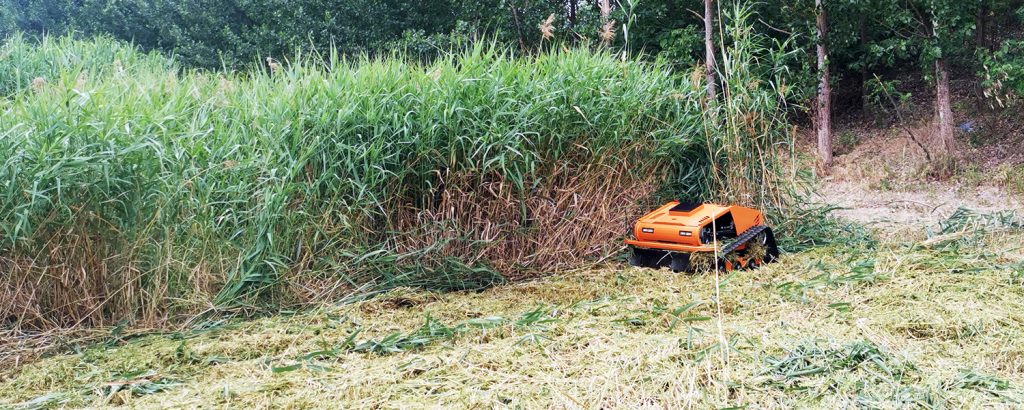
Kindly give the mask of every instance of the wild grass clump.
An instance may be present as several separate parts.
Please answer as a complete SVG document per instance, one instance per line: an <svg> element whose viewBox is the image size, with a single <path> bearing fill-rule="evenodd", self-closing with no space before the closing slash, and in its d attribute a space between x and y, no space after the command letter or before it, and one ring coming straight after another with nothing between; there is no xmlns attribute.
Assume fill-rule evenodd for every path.
<svg viewBox="0 0 1024 410"><path fill-rule="evenodd" d="M807 343L799 345L782 358L770 357L766 358L766 365L765 373L773 378L773 383L782 388L789 388L792 384L809 377L830 372L855 370L861 368L873 368L876 374L883 374L892 377L898 374L899 366L892 363L893 359L883 352L873 343L866 341L861 341L848 344L839 348L821 348L815 343Z"/></svg>
<svg viewBox="0 0 1024 410"><path fill-rule="evenodd" d="M16 36L6 44L3 64L18 64L18 71L2 70L5 98L0 113L0 292L7 303L0 310L1 320L31 328L115 323L123 318L158 324L177 315L224 309L247 311L367 294L383 288L410 285L447 289L479 288L499 281L572 267L608 255L640 210L635 204L664 184L679 156L706 142L699 134L701 90L659 67L600 51L564 50L527 58L514 58L500 48L484 45L422 65L398 55L379 59L305 58L264 72L216 73L178 70L172 63L108 40L45 39L33 45Z"/></svg>
<svg viewBox="0 0 1024 410"><path fill-rule="evenodd" d="M773 44L750 29L755 17L743 6L726 15L728 44L723 48L722 99L708 102L701 76L676 76L660 64L624 58L608 50L562 49L523 58L484 42L424 64L399 54L376 58L309 55L290 62L267 57L265 70L225 73L182 70L170 61L106 39L85 41L45 38L36 43L17 36L4 45L2 63L19 67L0 74L5 97L0 104L0 260L0 296L14 302L0 308L0 320L22 329L114 324L123 319L159 324L182 315L219 311L248 312L329 300L357 300L400 285L442 289L473 289L607 259L647 202L665 197L727 201L783 213L789 204L779 154L790 148L791 130L785 119L784 44Z"/></svg>
<svg viewBox="0 0 1024 410"><path fill-rule="evenodd" d="M672 188L687 195L752 206L771 211L780 211L789 208L793 185L806 177L789 173L779 155L795 155L791 137L795 130L787 116L787 101L793 96L793 88L787 86L788 69L785 63L794 56L795 49L785 42L779 42L754 30L758 17L751 5L739 1L724 10L720 29L724 38L720 49L716 51L721 59L716 78L721 97L711 100L701 99L702 117L697 131L704 139L703 143L687 146L694 152L674 158L679 161ZM706 78L701 65L690 76L691 82L700 84Z"/></svg>
<svg viewBox="0 0 1024 410"><path fill-rule="evenodd" d="M37 39L29 38L20 33L13 33L0 46L0 97L9 97L18 92L30 91L39 92L50 86L84 91L89 82L120 75L130 76L138 72L161 71L175 71L175 63L156 53L143 53L135 46L101 35L88 41L78 41L69 36L56 37L46 36Z"/></svg>

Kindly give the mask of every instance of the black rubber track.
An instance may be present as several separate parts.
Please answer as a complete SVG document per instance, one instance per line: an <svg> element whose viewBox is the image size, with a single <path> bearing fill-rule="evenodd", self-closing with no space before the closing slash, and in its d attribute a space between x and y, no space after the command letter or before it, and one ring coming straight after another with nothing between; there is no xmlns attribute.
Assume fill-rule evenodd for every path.
<svg viewBox="0 0 1024 410"><path fill-rule="evenodd" d="M721 249L720 253L725 256L739 247L745 244L762 232L766 233L766 240L767 254L765 260L766 263L774 262L779 256L779 250L772 229L764 225L757 225L749 229L739 236L733 241Z"/></svg>
<svg viewBox="0 0 1024 410"><path fill-rule="evenodd" d="M690 257L689 253L665 251L654 249L634 248L628 262L632 266L659 269L663 267L668 267L675 272L691 272ZM722 255L727 255L748 242L762 232L766 234L765 244L767 252L763 263L771 263L777 260L780 253L772 229L764 225L757 225L747 230L725 246L718 252Z"/></svg>

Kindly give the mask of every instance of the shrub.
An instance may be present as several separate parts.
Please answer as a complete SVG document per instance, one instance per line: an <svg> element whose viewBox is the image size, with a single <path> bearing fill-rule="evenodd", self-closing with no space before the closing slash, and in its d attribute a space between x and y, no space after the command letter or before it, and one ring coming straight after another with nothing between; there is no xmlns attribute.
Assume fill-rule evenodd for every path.
<svg viewBox="0 0 1024 410"><path fill-rule="evenodd" d="M1024 93L1024 46L1024 40L1014 40L1010 39L1002 43L1001 47L993 52L981 52L983 70L980 74L985 91L985 96L993 100L1001 107L1010 107L1015 105Z"/></svg>

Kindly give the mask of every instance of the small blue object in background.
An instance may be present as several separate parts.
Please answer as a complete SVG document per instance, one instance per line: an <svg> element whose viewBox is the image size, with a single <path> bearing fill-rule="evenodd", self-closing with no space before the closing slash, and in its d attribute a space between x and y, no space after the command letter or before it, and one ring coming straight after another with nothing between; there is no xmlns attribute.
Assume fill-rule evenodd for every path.
<svg viewBox="0 0 1024 410"><path fill-rule="evenodd" d="M974 120L970 120L958 126L958 128L962 131L966 133L973 133L976 129L976 123Z"/></svg>

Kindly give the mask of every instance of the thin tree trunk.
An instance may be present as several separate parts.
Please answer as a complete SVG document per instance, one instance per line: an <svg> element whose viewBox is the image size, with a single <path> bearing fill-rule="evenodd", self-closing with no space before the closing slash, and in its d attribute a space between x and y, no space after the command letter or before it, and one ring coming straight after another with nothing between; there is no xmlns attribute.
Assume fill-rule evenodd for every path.
<svg viewBox="0 0 1024 410"><path fill-rule="evenodd" d="M936 112L935 137L932 143L933 147L932 152L936 153L935 157L941 162L947 162L954 149L954 139L949 78L945 50L941 49L940 34L942 30L939 24L939 20L933 7L932 11L931 34L936 44L940 45L939 56L935 61L936 98L935 107Z"/></svg>
<svg viewBox="0 0 1024 410"><path fill-rule="evenodd" d="M518 13L514 4L510 4L510 10L512 14L513 20L517 31L518 39L521 49L524 53L527 50L524 38L524 34L519 20Z"/></svg>
<svg viewBox="0 0 1024 410"><path fill-rule="evenodd" d="M985 50L989 49L987 38L987 30L988 2L987 0L981 0L977 12L976 16L975 41L977 49L981 50ZM980 101L985 99L985 89L981 82L975 80L973 88L976 97ZM984 109L985 103L980 106Z"/></svg>
<svg viewBox="0 0 1024 410"><path fill-rule="evenodd" d="M975 39L977 47L982 48L988 48L986 31L988 8L987 1L982 1L978 9L976 19L976 26Z"/></svg>
<svg viewBox="0 0 1024 410"><path fill-rule="evenodd" d="M833 161L832 152L831 101L831 94L826 40L828 31L827 22L827 16L821 0L816 0L817 46L817 62L820 79L817 98L816 117L818 149L823 165L827 168L831 166Z"/></svg>
<svg viewBox="0 0 1024 410"><path fill-rule="evenodd" d="M954 149L953 117L952 112L948 70L947 70L945 57L935 60L936 88L936 108L937 134L938 140L934 142L934 147L933 151L938 153L939 158L950 156Z"/></svg>
<svg viewBox="0 0 1024 410"><path fill-rule="evenodd" d="M713 29L713 6L714 0L705 0L704 20L705 34L705 47L706 51L705 64L708 100L712 101L716 99L716 87L715 64L714 48Z"/></svg>
<svg viewBox="0 0 1024 410"><path fill-rule="evenodd" d="M860 97L860 106L862 111L866 111L867 107L867 83L870 78L870 73L867 56L868 50L868 34L866 21L867 19L862 18L859 22L859 45L862 62L861 60L860 74L861 74L859 95Z"/></svg>

